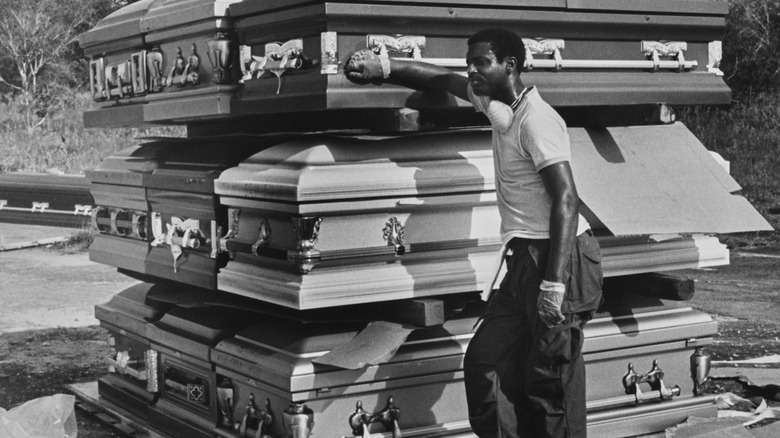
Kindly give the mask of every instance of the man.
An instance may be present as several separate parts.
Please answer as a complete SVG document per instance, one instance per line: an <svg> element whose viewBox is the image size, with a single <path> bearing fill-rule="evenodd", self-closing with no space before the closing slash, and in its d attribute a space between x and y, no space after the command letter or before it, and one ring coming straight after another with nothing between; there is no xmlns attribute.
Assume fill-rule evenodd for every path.
<svg viewBox="0 0 780 438"><path fill-rule="evenodd" d="M348 77L355 80L398 79L422 88L443 89L460 98L470 100L477 111L485 113L491 123L498 208L501 218L501 236L506 248L507 275L491 298L484 319L469 345L464 362L467 399L472 430L481 437L586 437L585 370L581 354L583 339L582 329L600 303L602 277L599 247L579 209L579 201L570 166L570 146L565 122L540 96L535 87L525 87L519 75L526 59L522 38L505 29L486 29L475 34L468 40L467 78L444 68L422 62L389 58L369 51L356 52L344 70Z"/></svg>

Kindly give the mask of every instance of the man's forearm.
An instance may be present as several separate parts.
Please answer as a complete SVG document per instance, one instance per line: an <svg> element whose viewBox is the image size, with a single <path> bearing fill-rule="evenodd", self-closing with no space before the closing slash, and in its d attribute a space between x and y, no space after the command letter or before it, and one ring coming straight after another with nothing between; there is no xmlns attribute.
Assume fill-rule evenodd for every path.
<svg viewBox="0 0 780 438"><path fill-rule="evenodd" d="M561 201L553 203L551 214L550 233L550 246L548 254L548 259L544 279L551 282L561 283L565 283L565 278L568 261L575 243L578 221L578 203L573 201Z"/></svg>

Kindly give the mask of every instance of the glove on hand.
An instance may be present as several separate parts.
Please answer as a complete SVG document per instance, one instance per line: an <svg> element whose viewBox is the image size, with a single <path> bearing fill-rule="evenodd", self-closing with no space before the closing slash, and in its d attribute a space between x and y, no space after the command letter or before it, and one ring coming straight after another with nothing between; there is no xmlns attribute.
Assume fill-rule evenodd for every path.
<svg viewBox="0 0 780 438"><path fill-rule="evenodd" d="M565 318L561 311L561 308L565 294L565 285L561 283L550 282L543 280L540 286L540 291L537 302L537 307L541 320L549 329L563 322Z"/></svg>
<svg viewBox="0 0 780 438"><path fill-rule="evenodd" d="M388 78L390 74L390 64L389 59L386 53L376 54L372 50L364 49L353 54L344 69L347 76L352 79L359 80L384 79Z"/></svg>

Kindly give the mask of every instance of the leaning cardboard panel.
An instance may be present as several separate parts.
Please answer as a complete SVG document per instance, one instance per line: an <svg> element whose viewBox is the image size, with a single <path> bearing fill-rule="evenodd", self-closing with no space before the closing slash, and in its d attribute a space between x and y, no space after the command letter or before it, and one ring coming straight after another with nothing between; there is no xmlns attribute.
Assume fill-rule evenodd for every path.
<svg viewBox="0 0 780 438"><path fill-rule="evenodd" d="M316 135L273 146L223 173L215 183L215 192L238 219L238 230L226 244L234 257L219 274L219 289L300 309L350 304L363 300L389 300L478 290L490 280L500 243L489 130L472 129L388 137ZM728 250L713 237L689 235L767 229L768 223L741 198L729 193L739 187L682 125L637 127L609 129L622 135L616 143L583 128L571 128L574 174L591 223L601 227L600 236L645 235L644 242L610 237L605 249L605 275L617 275L728 263ZM604 151L610 148L626 151L619 160ZM718 202L687 201L697 196ZM657 174L664 174L667 181L657 182ZM653 139L661 139L666 144L652 144Z"/></svg>
<svg viewBox="0 0 780 438"><path fill-rule="evenodd" d="M454 315L442 325L414 331L387 361L352 370L317 364L317 359L354 338L361 329L361 324L302 322L268 318L218 343L211 354L220 388L228 396L219 400L221 436L231 436L226 432L237 427L254 434L256 429L274 436L291 436L282 432L293 424L315 436L353 436L363 436L364 431L391 433L396 429L409 436L469 433L463 383L463 354L472 335L477 317L466 306L462 315ZM586 327L585 352L590 433L596 436L626 436L657 432L684 420L688 415L713 416L717 413L710 397L695 397L690 365L694 347L708 345L717 330L715 322L707 315L684 306L670 307L659 300L626 294L623 299L611 300Z"/></svg>

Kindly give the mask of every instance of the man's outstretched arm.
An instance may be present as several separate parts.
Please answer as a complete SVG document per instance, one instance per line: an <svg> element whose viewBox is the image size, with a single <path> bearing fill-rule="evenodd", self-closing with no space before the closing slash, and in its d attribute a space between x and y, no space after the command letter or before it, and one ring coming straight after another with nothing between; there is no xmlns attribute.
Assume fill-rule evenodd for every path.
<svg viewBox="0 0 780 438"><path fill-rule="evenodd" d="M378 79L395 79L402 80L411 85L423 89L436 89L446 91L464 100L468 100L468 79L464 76L457 74L446 68L432 64L413 60L399 60L376 54L370 50L362 50L355 53L345 67L345 74L351 79L358 81L368 81Z"/></svg>

